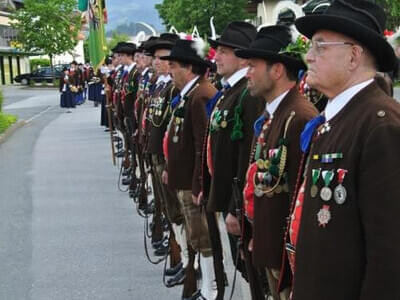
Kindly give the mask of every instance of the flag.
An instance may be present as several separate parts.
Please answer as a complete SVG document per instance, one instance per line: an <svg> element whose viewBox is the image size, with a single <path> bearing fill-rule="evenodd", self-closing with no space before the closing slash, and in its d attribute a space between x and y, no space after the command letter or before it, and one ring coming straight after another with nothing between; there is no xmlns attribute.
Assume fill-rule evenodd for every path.
<svg viewBox="0 0 400 300"><path fill-rule="evenodd" d="M78 5L79 10L83 12L87 10L88 6L88 0L79 0Z"/></svg>
<svg viewBox="0 0 400 300"><path fill-rule="evenodd" d="M89 38L89 50L90 60L93 66L96 71L101 66L104 61L107 51L106 40L105 36L104 23L104 16L103 11L105 4L105 0L90 0L88 9L89 17L89 27L90 31Z"/></svg>

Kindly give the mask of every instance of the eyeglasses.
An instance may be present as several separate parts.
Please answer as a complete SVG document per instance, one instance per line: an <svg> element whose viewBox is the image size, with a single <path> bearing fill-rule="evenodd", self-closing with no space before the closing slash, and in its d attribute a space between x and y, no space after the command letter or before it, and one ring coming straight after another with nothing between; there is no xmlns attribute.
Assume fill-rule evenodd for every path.
<svg viewBox="0 0 400 300"><path fill-rule="evenodd" d="M348 45L352 46L356 45L350 42L338 41L337 42L333 41L325 41L327 42L321 41L310 41L310 47L309 51L311 52L315 52L313 53L318 56L323 54L323 52L326 48L326 46L335 46Z"/></svg>

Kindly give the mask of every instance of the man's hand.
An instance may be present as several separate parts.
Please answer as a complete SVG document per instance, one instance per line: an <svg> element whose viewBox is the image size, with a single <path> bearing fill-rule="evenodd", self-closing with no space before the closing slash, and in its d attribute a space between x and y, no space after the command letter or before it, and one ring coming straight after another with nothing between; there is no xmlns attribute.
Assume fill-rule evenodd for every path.
<svg viewBox="0 0 400 300"><path fill-rule="evenodd" d="M202 201L203 195L203 194L201 191L197 197L192 194L192 200L194 205L199 206L200 206Z"/></svg>
<svg viewBox="0 0 400 300"><path fill-rule="evenodd" d="M225 220L226 223L227 231L231 234L239 236L241 235L241 230L239 222L237 218L238 217L236 217L230 213L229 212Z"/></svg>
<svg viewBox="0 0 400 300"><path fill-rule="evenodd" d="M162 181L166 186L168 183L168 175L167 171L164 170L162 173Z"/></svg>

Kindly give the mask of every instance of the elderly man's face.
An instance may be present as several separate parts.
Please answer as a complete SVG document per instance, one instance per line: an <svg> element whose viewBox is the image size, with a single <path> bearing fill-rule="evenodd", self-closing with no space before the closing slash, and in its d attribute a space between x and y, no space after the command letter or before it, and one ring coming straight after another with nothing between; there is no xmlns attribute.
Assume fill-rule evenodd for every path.
<svg viewBox="0 0 400 300"><path fill-rule="evenodd" d="M312 46L306 55L306 59L308 66L308 70L307 83L312 87L320 91L330 97L336 94L331 92L341 87L351 75L349 71L348 66L352 59L351 52L354 45L352 40L341 34L325 30L321 30L316 32L312 38ZM331 43L332 44L323 44L326 42Z"/></svg>
<svg viewBox="0 0 400 300"><path fill-rule="evenodd" d="M169 61L169 67L171 75L173 79L174 85L179 89L183 89L187 82L188 82L187 77L188 72L189 72L187 68L182 66L181 64L175 61Z"/></svg>

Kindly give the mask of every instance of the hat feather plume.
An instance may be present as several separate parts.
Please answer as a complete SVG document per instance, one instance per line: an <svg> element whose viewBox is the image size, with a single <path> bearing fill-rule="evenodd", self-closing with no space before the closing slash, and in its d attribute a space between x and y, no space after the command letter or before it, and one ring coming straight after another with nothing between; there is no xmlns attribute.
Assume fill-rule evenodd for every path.
<svg viewBox="0 0 400 300"><path fill-rule="evenodd" d="M205 57L207 53L208 47L207 43L201 38L197 38L193 40L192 47L196 52L199 57L203 58Z"/></svg>

